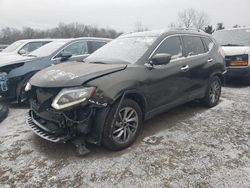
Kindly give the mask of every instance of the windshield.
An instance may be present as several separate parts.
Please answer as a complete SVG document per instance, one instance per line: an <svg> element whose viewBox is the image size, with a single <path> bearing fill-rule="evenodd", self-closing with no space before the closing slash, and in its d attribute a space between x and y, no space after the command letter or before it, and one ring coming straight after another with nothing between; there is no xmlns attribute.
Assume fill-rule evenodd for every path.
<svg viewBox="0 0 250 188"><path fill-rule="evenodd" d="M148 36L133 36L128 37L124 36L116 39L107 44L106 45L95 52L86 59L85 60L86 62L101 63L129 63L133 64L140 59L156 39L158 37Z"/></svg>
<svg viewBox="0 0 250 188"><path fill-rule="evenodd" d="M49 56L50 55L60 48L64 46L68 41L55 41L50 43L49 43L45 45L30 53L28 56L41 57Z"/></svg>
<svg viewBox="0 0 250 188"><path fill-rule="evenodd" d="M230 30L218 31L213 34L213 36L220 45L225 46L250 46L250 29L243 29L241 30Z"/></svg>
<svg viewBox="0 0 250 188"><path fill-rule="evenodd" d="M24 41L17 41L13 43L3 50L2 52L7 52L5 53L13 52L17 49L23 44L24 44Z"/></svg>

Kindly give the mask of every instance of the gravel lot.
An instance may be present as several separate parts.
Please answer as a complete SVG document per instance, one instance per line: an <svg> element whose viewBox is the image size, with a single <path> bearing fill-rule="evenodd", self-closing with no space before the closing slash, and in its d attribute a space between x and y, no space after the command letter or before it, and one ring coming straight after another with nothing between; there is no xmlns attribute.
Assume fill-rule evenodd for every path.
<svg viewBox="0 0 250 188"><path fill-rule="evenodd" d="M0 124L0 187L107 187L187 187L250 187L250 87L236 85L224 88L221 100L219 105L211 109L207 109L196 103L190 103L172 110L144 123L144 130L140 137L134 145L128 149L120 152L111 152L96 146L89 146L92 152L88 155L83 157L78 157L72 144L54 144L46 141L33 134L25 124L25 116L27 108L15 105L11 106L9 117Z"/></svg>

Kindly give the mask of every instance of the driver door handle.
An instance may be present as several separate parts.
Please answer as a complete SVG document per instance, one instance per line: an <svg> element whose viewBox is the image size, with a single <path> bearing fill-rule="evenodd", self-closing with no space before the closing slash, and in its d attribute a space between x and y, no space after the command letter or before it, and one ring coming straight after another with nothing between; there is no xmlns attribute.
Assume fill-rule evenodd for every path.
<svg viewBox="0 0 250 188"><path fill-rule="evenodd" d="M210 58L207 60L209 63L213 61L213 60L214 59Z"/></svg>
<svg viewBox="0 0 250 188"><path fill-rule="evenodd" d="M184 65L186 66L181 67L181 71L185 72L189 70L189 65Z"/></svg>

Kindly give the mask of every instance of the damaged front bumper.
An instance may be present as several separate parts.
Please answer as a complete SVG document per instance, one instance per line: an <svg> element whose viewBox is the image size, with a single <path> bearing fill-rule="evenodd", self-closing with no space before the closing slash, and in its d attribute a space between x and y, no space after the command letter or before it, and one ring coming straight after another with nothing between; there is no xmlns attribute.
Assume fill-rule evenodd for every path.
<svg viewBox="0 0 250 188"><path fill-rule="evenodd" d="M79 114L74 114L75 112L62 112L56 111L52 109L48 109L41 111L37 105L33 102L31 102L31 109L28 114L27 121L27 125L32 129L34 133L43 138L49 141L58 143L59 142L65 142L73 140L78 137L85 137L89 133L93 118L94 114L94 108L89 108L84 110ZM77 115L82 117L79 119L74 119ZM72 114L69 118L69 113L73 113Z"/></svg>

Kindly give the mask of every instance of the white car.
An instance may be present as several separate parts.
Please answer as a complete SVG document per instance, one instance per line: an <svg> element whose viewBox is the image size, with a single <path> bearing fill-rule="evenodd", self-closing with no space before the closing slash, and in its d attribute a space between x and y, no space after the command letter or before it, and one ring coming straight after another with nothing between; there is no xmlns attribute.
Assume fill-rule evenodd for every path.
<svg viewBox="0 0 250 188"><path fill-rule="evenodd" d="M0 57L3 56L21 55L29 54L31 52L35 50L48 43L53 41L53 39L31 39L27 40L20 40L13 43L6 48L1 51L3 52L0 52Z"/></svg>
<svg viewBox="0 0 250 188"><path fill-rule="evenodd" d="M9 45L0 45L0 52L8 46Z"/></svg>
<svg viewBox="0 0 250 188"><path fill-rule="evenodd" d="M222 47L224 51L225 55L225 59L227 68L227 72L225 76L228 78L235 78L233 79L243 78L246 83L250 84L250 28L239 28L235 29L231 29L216 31L213 35L213 36L216 40Z"/></svg>

